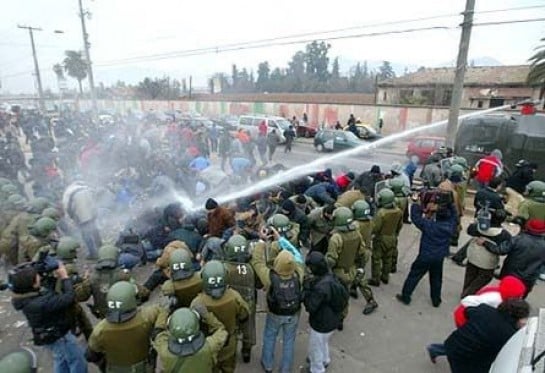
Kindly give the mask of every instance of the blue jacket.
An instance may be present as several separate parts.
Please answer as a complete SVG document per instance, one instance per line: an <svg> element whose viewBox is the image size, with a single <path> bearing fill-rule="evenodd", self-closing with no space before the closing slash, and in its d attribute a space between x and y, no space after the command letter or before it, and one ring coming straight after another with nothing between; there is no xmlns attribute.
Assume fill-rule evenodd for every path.
<svg viewBox="0 0 545 373"><path fill-rule="evenodd" d="M317 184L313 185L306 190L304 194L312 198L320 204L331 204L335 203L335 201L337 194L333 186L329 183L325 182L322 182Z"/></svg>
<svg viewBox="0 0 545 373"><path fill-rule="evenodd" d="M436 221L423 217L423 213L421 205L416 203L411 205L411 219L413 223L422 233L420 242L419 253L417 259L433 261L442 259L449 255L449 250L451 237L456 227L457 221L457 214L454 206L450 206L450 219L442 221Z"/></svg>

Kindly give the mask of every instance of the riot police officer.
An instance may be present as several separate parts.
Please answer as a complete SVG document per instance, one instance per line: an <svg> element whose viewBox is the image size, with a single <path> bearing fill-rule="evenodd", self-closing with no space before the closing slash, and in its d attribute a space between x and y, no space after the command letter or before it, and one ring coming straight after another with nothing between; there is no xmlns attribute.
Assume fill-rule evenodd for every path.
<svg viewBox="0 0 545 373"><path fill-rule="evenodd" d="M118 267L119 249L112 245L102 245L98 251L98 260L90 280L93 299L93 304L90 308L95 317L101 319L105 317L108 310L106 297L109 289L112 285L120 281L128 281L133 282L130 272L126 269L122 269ZM141 301L145 301L149 296L149 291L144 287L137 285L137 298Z"/></svg>
<svg viewBox="0 0 545 373"><path fill-rule="evenodd" d="M90 320L79 303L88 300L91 294L91 285L86 273L83 277L79 275L77 267L75 263L77 259L77 251L81 245L77 240L70 236L60 237L56 250L56 255L65 265L68 275L72 282L75 294L75 301L73 307L67 311L67 318L69 318L72 326L72 330L76 336L81 332L88 341L93 328ZM59 291L60 283L57 281L56 290Z"/></svg>
<svg viewBox="0 0 545 373"><path fill-rule="evenodd" d="M38 369L38 363L37 358L35 354L31 349L26 347L22 347L21 349L13 352L7 355L0 359L0 372L21 373L36 373Z"/></svg>
<svg viewBox="0 0 545 373"><path fill-rule="evenodd" d="M160 312L159 306L146 306L141 308L137 308L136 287L132 284L125 281L116 282L108 291L106 319L99 322L90 337L87 354L87 359L92 362L98 362L104 357L107 372L119 372L152 373L154 368L149 358L149 354L151 345L150 338Z"/></svg>
<svg viewBox="0 0 545 373"><path fill-rule="evenodd" d="M402 211L403 217L403 222L408 221L408 198L410 190L404 183L402 179L398 177L388 180L388 185L390 189L394 192L395 199L394 200L397 207ZM398 254L397 245L397 241L395 247L392 253L392 260L391 273L396 273L397 271Z"/></svg>
<svg viewBox="0 0 545 373"><path fill-rule="evenodd" d="M180 372L185 371L189 372L208 373L214 372L219 355L228 338L228 333L223 325L212 312L208 312L205 306L200 305L195 307L198 311L187 308L181 308L175 311L168 319L162 314L156 324L157 328L167 329L156 336L153 343L163 367L166 372ZM205 336L201 328L200 320L205 326L210 336Z"/></svg>
<svg viewBox="0 0 545 373"><path fill-rule="evenodd" d="M397 246L397 238L402 227L403 223L402 217L403 213L395 204L395 193L389 189L382 189L377 196L377 202L378 210L373 221L373 231L372 278L368 283L372 286L379 286L381 281L387 285L389 281L389 275L392 269L392 258Z"/></svg>
<svg viewBox="0 0 545 373"><path fill-rule="evenodd" d="M531 219L536 219L545 220L545 182L536 180L529 183L526 187L526 193L527 197L524 201L520 203L518 211L519 211L517 221L521 222L525 222Z"/></svg>
<svg viewBox="0 0 545 373"><path fill-rule="evenodd" d="M37 220L34 224L30 226L29 234L21 238L19 242L18 255L18 263L27 260L34 260L37 254L40 249L51 244L57 238L56 231L57 225L55 221L49 218L44 217Z"/></svg>
<svg viewBox="0 0 545 373"><path fill-rule="evenodd" d="M163 284L161 289L164 296L168 297L169 301L169 305L171 312L182 307L188 307L196 296L202 291L202 281L200 275L194 271L192 263L192 257L188 249L177 249L170 253L169 263L169 279Z"/></svg>
<svg viewBox="0 0 545 373"><path fill-rule="evenodd" d="M240 235L233 235L226 243L224 247L225 258L224 263L226 274L226 284L236 290L248 304L250 309L250 314L247 320L241 324L242 338L242 356L245 363L250 362L251 356L251 349L256 343L256 303L257 293L255 272L249 263L251 255L250 252L250 246L245 238Z"/></svg>
<svg viewBox="0 0 545 373"><path fill-rule="evenodd" d="M237 291L228 288L225 281L226 277L226 272L223 264L218 261L214 260L205 264L201 273L203 290L192 302L192 306L202 304L220 320L227 330L229 337L224 348L219 353L217 365L218 370L226 373L235 371L236 363L237 337L236 331L241 323L245 321L249 316L250 310L248 305Z"/></svg>
<svg viewBox="0 0 545 373"><path fill-rule="evenodd" d="M339 207L334 211L333 216L334 228L328 244L328 250L326 254L326 258L332 270L348 290L354 285L361 289L365 287L364 279L361 274L357 276L358 272L364 272L365 252L366 248L363 239L358 230L357 224L353 221L353 213L348 207ZM362 313L368 314L374 311L378 306L372 295L365 291L361 290L368 303ZM344 316L346 316L348 309L344 309ZM355 283L357 278L358 283Z"/></svg>

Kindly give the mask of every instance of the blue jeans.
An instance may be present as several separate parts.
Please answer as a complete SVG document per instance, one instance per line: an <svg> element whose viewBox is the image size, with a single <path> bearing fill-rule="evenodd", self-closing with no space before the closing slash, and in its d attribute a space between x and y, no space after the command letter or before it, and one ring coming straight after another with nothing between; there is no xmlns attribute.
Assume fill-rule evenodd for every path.
<svg viewBox="0 0 545 373"><path fill-rule="evenodd" d="M67 334L51 344L43 346L52 352L54 363L54 373L87 373L87 362L85 358L83 349L79 346L75 337L70 331Z"/></svg>
<svg viewBox="0 0 545 373"><path fill-rule="evenodd" d="M292 316L282 316L273 314L269 312L267 314L263 337L263 347L261 360L263 367L267 370L273 370L275 347L277 338L280 330L282 330L283 346L280 373L290 373L292 369L294 353L294 347L300 312L299 312Z"/></svg>

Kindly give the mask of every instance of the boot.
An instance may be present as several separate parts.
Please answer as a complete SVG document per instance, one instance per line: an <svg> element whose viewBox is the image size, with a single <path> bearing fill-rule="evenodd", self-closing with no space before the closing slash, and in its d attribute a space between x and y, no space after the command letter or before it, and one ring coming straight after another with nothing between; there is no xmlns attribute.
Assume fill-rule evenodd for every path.
<svg viewBox="0 0 545 373"><path fill-rule="evenodd" d="M355 285L351 285L349 289L349 294L352 298L357 299L358 299L358 294L357 289Z"/></svg>
<svg viewBox="0 0 545 373"><path fill-rule="evenodd" d="M371 279L368 281L368 285L376 287L379 287L380 285L380 281L375 279Z"/></svg>
<svg viewBox="0 0 545 373"><path fill-rule="evenodd" d="M362 313L365 315L371 314L377 307L378 309L378 305L374 299L371 299L366 305L363 310Z"/></svg>
<svg viewBox="0 0 545 373"><path fill-rule="evenodd" d="M245 363L249 363L251 360L251 348L245 348L243 347L241 351L242 355L243 362Z"/></svg>

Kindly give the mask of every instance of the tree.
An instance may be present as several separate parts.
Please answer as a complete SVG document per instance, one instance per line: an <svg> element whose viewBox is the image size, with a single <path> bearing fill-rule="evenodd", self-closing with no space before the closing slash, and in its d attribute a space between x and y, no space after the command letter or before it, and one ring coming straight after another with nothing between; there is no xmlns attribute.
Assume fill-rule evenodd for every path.
<svg viewBox="0 0 545 373"><path fill-rule="evenodd" d="M137 90L140 96L144 98L157 99L162 93L164 91L168 88L168 83L165 82L165 79L154 78L153 80L150 78L146 77L142 82L138 83Z"/></svg>
<svg viewBox="0 0 545 373"><path fill-rule="evenodd" d="M311 76L315 78L320 82L327 82L329 75L328 71L329 59L327 55L331 45L324 42L323 41L319 43L316 40L311 43L307 44L305 53L306 71L307 75Z"/></svg>
<svg viewBox="0 0 545 373"><path fill-rule="evenodd" d="M545 44L542 45L537 47L534 55L529 58L530 66L530 70L528 74L527 79L528 84L533 85L539 85L541 86L539 99L542 100L545 94ZM545 38L542 38L540 41L545 43Z"/></svg>
<svg viewBox="0 0 545 373"><path fill-rule="evenodd" d="M57 80L64 80L64 69L62 65L58 63L53 66L53 70L57 78Z"/></svg>
<svg viewBox="0 0 545 373"><path fill-rule="evenodd" d="M379 80L384 80L394 78L396 75L389 61L383 61L383 63L379 68L379 72L378 74Z"/></svg>
<svg viewBox="0 0 545 373"><path fill-rule="evenodd" d="M305 52L299 51L292 56L292 60L288 64L287 76L288 90L291 92L304 92L307 81L307 76L305 72L305 61L306 57Z"/></svg>
<svg viewBox="0 0 545 373"><path fill-rule="evenodd" d="M78 81L79 89L80 94L83 94L82 82L87 76L87 62L83 59L82 52L80 51L67 50L65 53L65 59L63 60L64 68L68 75Z"/></svg>
<svg viewBox="0 0 545 373"><path fill-rule="evenodd" d="M340 78L340 74L339 59L340 58L336 57L333 62L332 67L331 78L334 80L336 80Z"/></svg>
<svg viewBox="0 0 545 373"><path fill-rule="evenodd" d="M238 81L239 75L238 70L236 64L233 64L232 67L232 87L235 91L238 86Z"/></svg>
<svg viewBox="0 0 545 373"><path fill-rule="evenodd" d="M259 63L258 68L257 74L258 74L256 83L256 87L259 92L263 92L267 90L268 89L270 69L269 65L270 64L266 61Z"/></svg>

